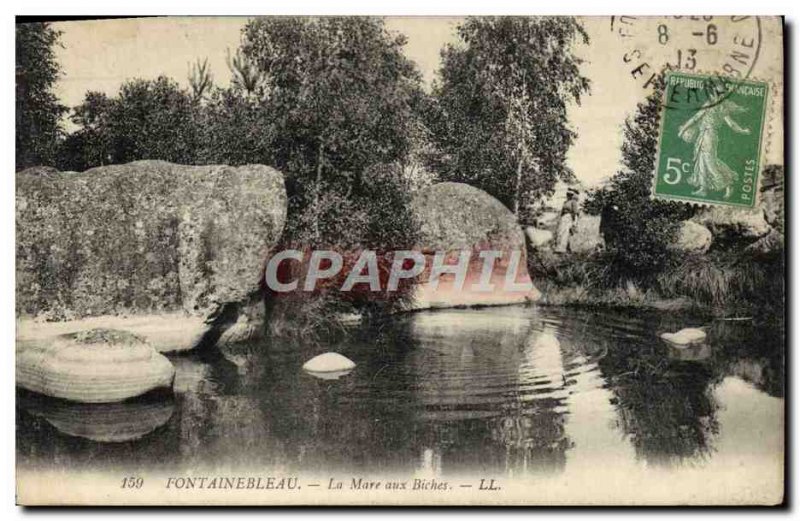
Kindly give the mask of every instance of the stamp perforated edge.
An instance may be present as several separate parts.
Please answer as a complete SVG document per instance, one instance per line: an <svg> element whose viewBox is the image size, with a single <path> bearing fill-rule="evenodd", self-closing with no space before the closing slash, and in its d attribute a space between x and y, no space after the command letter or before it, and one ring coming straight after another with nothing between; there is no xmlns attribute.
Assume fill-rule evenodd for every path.
<svg viewBox="0 0 800 521"><path fill-rule="evenodd" d="M661 156L661 142L664 120L664 111L668 109L665 103L668 90L665 86L658 114L659 115L658 132L656 138L656 151L652 173L650 200L685 203L700 208L718 207L733 208L739 211L752 213L760 211L759 206L763 182L762 173L766 165L766 157L774 131L773 126L778 90L778 83L754 76L749 76L744 79L763 83L768 86L764 111L761 136L761 141L759 145L759 167L756 173L756 182L753 184L760 188L754 191L754 201L752 207L728 203L656 194L656 187L658 179L658 167ZM686 72L678 71L665 71L665 77L670 72L675 72L687 75L725 77L716 72L696 71Z"/></svg>

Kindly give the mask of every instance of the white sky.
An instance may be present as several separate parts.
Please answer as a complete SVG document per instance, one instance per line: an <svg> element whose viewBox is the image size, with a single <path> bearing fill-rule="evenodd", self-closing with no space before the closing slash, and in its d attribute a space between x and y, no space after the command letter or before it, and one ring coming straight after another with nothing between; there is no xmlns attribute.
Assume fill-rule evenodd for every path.
<svg viewBox="0 0 800 521"><path fill-rule="evenodd" d="M226 86L231 78L226 63L226 49L237 49L246 18L228 17L177 17L103 21L64 22L53 25L63 32L62 41L64 48L57 51L64 73L55 90L64 104L73 106L81 102L87 90L98 90L113 96L125 80L131 78L154 78L161 74L169 76L186 86L190 62L208 57L216 85ZM579 179L588 185L593 185L613 175L619 168L622 123L646 94L642 86L630 77L630 69L621 60L629 45L610 29L610 17L589 17L581 19L590 37L590 44L577 46L576 53L585 60L582 71L592 82L591 94L583 99L581 106L570 106L569 120L578 137L568 156L568 163ZM405 33L408 38L405 54L417 63L427 84L433 80L439 65L439 53L445 43L456 41L455 27L461 19L450 17L396 17L387 19L388 29ZM765 77L778 84L782 83L782 46L777 36L780 26L776 20L767 20L761 56L754 72L755 76ZM782 134L768 150L768 161L782 163ZM773 128L782 128L781 109L779 104L775 106Z"/></svg>

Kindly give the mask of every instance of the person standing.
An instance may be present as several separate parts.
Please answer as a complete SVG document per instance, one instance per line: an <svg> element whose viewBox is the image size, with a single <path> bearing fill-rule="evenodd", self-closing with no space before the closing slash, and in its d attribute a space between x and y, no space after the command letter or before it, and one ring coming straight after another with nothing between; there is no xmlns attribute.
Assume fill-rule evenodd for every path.
<svg viewBox="0 0 800 521"><path fill-rule="evenodd" d="M567 192L567 199L562 208L556 235L554 252L559 253L564 253L568 251L569 247L569 239L574 225L580 212L580 206L578 200L578 191L570 187Z"/></svg>

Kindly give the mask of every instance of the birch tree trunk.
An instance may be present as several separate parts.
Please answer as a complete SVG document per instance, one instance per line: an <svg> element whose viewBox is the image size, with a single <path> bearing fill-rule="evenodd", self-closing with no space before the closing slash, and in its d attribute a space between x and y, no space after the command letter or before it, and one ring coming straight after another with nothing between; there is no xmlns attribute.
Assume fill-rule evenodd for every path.
<svg viewBox="0 0 800 521"><path fill-rule="evenodd" d="M523 151L524 142L521 138L518 150L519 157L518 158L516 174L513 208L513 212L518 221L519 219L519 215L521 194L521 190L524 154Z"/></svg>
<svg viewBox="0 0 800 521"><path fill-rule="evenodd" d="M320 196L322 175L322 171L324 156L324 146L321 138L318 145L318 153L316 169L316 176L314 188L313 203L314 208L313 225L313 232L315 243L320 241L319 221L321 213L320 204Z"/></svg>

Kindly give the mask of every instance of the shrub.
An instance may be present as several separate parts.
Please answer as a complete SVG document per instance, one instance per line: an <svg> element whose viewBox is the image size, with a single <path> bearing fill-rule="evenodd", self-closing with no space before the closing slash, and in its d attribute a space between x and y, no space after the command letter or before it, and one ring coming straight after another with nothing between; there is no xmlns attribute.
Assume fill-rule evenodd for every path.
<svg viewBox="0 0 800 521"><path fill-rule="evenodd" d="M410 208L411 192L400 164L374 165L363 172L358 186L348 191L349 184L339 185L328 183L318 199L316 208L310 204L292 203L283 242L279 249L291 248L309 252L313 249L324 249L336 251L344 257L345 267L340 274L324 284L320 283L314 292L299 291L286 294L268 296L268 300L280 302L272 307L273 321L298 320L300 324L317 324L307 329L329 331L335 327L336 315L356 311L371 317L403 308L408 301L412 287L410 283L402 284L397 292L353 291L339 292L350 267L363 249L375 250L378 254L378 266L380 273L388 275L392 258L381 254L388 252L413 248L417 242L418 227ZM291 263L291 271L278 275L286 280L303 279L308 267L305 263ZM298 326L301 331L306 327Z"/></svg>
<svg viewBox="0 0 800 521"><path fill-rule="evenodd" d="M80 128L64 140L59 150L59 168L66 170L83 170L100 165L124 163L142 159L159 159L181 164L200 164L198 154L200 146L199 105L193 101L192 96L174 81L164 76L153 80L134 79L124 83L116 97L110 98L101 93L91 91L86 94L84 102L73 110L72 120Z"/></svg>
<svg viewBox="0 0 800 521"><path fill-rule="evenodd" d="M611 270L609 274L620 278L633 278L647 284L652 283L653 276L675 260L675 256L668 247L674 239L682 221L694 215L694 207L682 203L654 200L650 196L657 143L660 103L663 84L658 86L645 102L638 105L636 114L626 121L622 154L625 169L617 173L606 187L590 192L584 207L588 213L601 216L601 232L604 237Z"/></svg>

